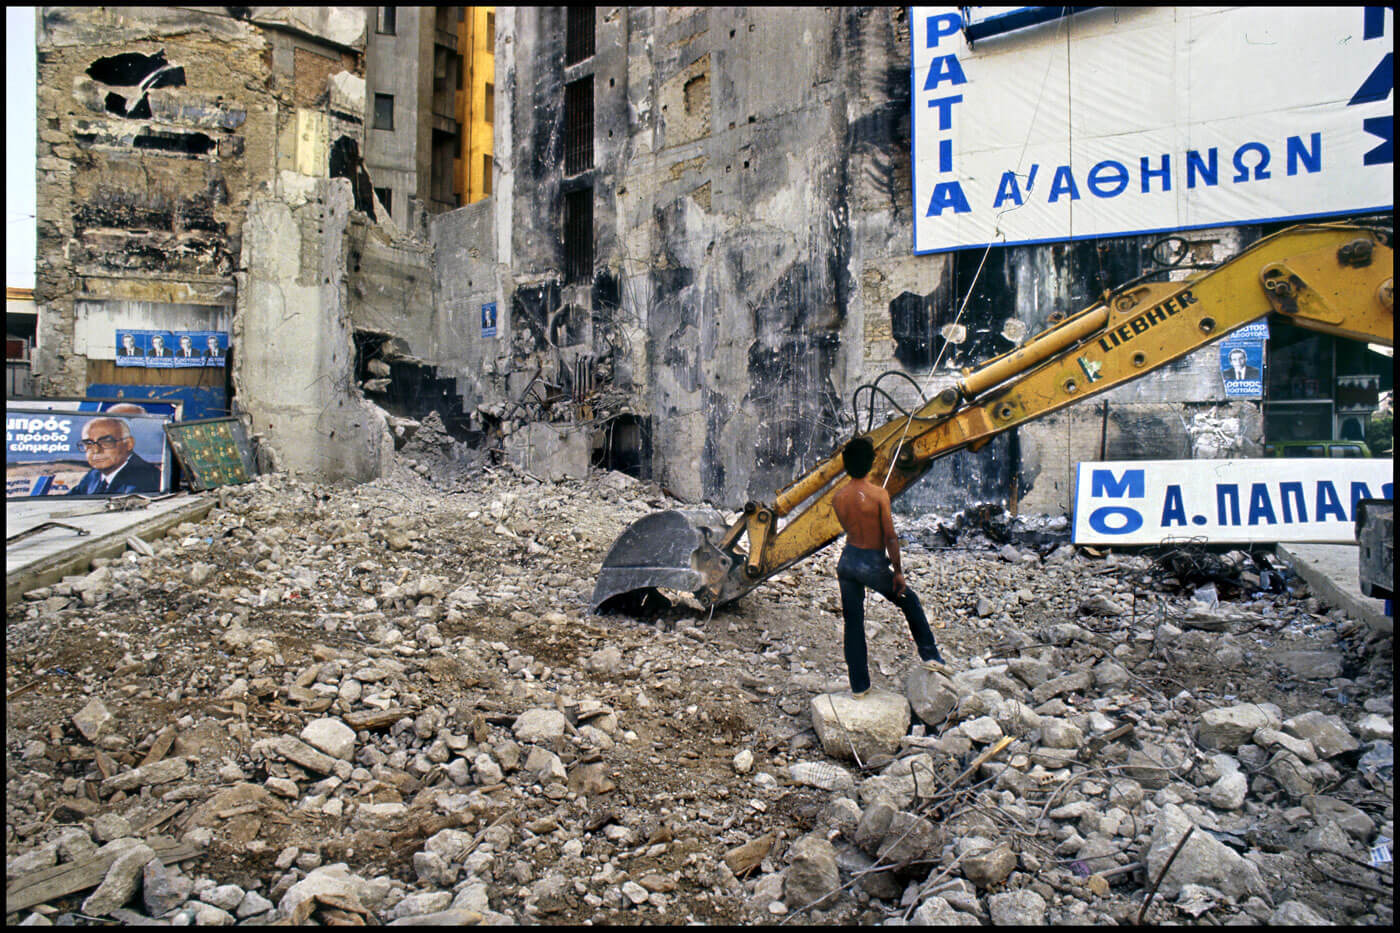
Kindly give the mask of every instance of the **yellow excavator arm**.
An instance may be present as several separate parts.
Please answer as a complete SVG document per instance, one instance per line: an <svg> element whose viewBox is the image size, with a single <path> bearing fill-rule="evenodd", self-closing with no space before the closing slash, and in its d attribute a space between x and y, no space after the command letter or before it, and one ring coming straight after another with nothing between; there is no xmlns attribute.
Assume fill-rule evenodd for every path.
<svg viewBox="0 0 1400 933"><path fill-rule="evenodd" d="M1274 311L1306 329L1393 346L1393 256L1389 232L1343 224L1297 225L1260 240L1238 255L1185 281L1134 284L1107 292L1101 300L974 370L963 370L959 381L911 413L898 415L868 433L877 451L872 477L888 477L885 486L892 499L923 476L935 459L964 448L977 450L997 434L1140 377ZM771 503L750 503L732 524L710 510L654 513L627 529L606 556L591 603L595 609L616 596L659 585L692 592L707 606L727 603L835 540L842 533L831 502L846 481L839 450L776 494Z"/></svg>

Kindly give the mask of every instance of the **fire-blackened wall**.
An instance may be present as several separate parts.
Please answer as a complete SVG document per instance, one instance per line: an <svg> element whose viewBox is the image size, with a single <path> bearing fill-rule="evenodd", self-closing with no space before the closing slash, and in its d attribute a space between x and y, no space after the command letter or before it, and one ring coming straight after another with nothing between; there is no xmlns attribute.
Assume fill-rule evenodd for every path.
<svg viewBox="0 0 1400 933"><path fill-rule="evenodd" d="M513 315L541 317L571 306L588 310L576 339L596 359L612 353L611 380L634 412L651 419L650 474L683 498L737 507L749 498L766 499L854 433L851 392L890 368L908 374L928 396L951 384L960 369L1007 350L1146 268L1146 237L913 256L911 240L908 17L903 8L606 8L596 11L594 55L565 65L568 15L562 8L503 11L498 69L501 104L498 201L503 297L523 365L548 341ZM1034 511L1064 511L1068 505L1066 454L1092 436L1093 456L1132 446L1139 456L1174 456L1206 442L1246 452L1258 435L1257 403L1226 402L1209 348L1106 396L1108 418L1098 402L1071 408L972 452L950 455L901 500L905 509L953 508L977 501L1015 501ZM592 165L569 167L569 89L592 79ZM591 282L570 283L567 217L578 191L591 203ZM1190 234L1194 261L1218 261L1252 240L1258 232L1236 228ZM591 299L601 281L617 282L618 307L601 307ZM902 403L918 402L915 384L887 384Z"/></svg>

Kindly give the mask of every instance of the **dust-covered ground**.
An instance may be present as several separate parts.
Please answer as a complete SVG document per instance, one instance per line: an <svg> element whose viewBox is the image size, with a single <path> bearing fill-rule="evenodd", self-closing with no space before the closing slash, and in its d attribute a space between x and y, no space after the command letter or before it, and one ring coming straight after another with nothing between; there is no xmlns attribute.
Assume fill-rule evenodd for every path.
<svg viewBox="0 0 1400 933"><path fill-rule="evenodd" d="M920 594L950 667L949 677L920 670L903 618L873 595L866 606L874 694L858 703L848 696L832 547L712 614L685 600L651 620L589 615L586 604L606 548L633 519L676 504L655 487L615 473L549 484L504 467L465 467L429 457L366 486L319 486L276 475L221 490L206 520L24 599L6 613L8 922L244 923L291 922L612 923L1132 923L1146 910L1147 922L1392 922L1388 844L1393 832L1392 642L1319 602L1281 564L1195 557L1175 570L1225 568L1214 605L1189 599L1202 580L1178 579L1146 556L1083 553L1045 533L1006 545L934 519L898 519L910 585ZM17 896L85 861L90 882L19 910Z"/></svg>

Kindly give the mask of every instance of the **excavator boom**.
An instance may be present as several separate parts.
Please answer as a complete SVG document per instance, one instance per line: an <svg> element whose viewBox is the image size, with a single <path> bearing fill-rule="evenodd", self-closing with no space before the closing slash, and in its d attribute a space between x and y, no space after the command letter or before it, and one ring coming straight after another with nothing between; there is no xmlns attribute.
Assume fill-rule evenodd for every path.
<svg viewBox="0 0 1400 933"><path fill-rule="evenodd" d="M1308 330L1393 346L1393 255L1389 232L1346 224L1297 225L1257 241L1238 255L1186 281L1133 284L1105 293L1103 299L973 370L964 370L960 380L910 413L897 416L868 432L877 452L872 476L888 477L886 488L892 499L922 477L936 459L963 448L978 449L1000 433L1143 376L1273 312ZM595 610L619 595L650 586L686 587L706 606L728 603L835 540L842 532L832 507L833 494L846 483L839 449L775 495L771 503L752 503L726 528L716 513L653 513L628 528L606 556L591 602Z"/></svg>

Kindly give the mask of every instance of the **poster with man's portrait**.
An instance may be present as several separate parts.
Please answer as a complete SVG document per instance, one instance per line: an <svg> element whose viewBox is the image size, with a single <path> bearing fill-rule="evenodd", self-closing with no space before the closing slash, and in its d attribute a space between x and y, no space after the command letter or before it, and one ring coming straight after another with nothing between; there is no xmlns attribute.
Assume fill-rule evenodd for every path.
<svg viewBox="0 0 1400 933"><path fill-rule="evenodd" d="M1255 322L1238 329L1225 337L1219 344L1220 362L1224 391L1227 398L1262 399L1265 361L1265 348L1268 335L1268 322Z"/></svg>
<svg viewBox="0 0 1400 933"><path fill-rule="evenodd" d="M117 348L115 362L118 367L139 366L149 368L183 368L213 366L225 366L229 343L228 333L220 331L196 331L132 330L118 329L116 333Z"/></svg>
<svg viewBox="0 0 1400 933"><path fill-rule="evenodd" d="M162 426L168 416L135 411L141 407L132 403L109 406L114 410L101 412L55 411L39 405L6 405L7 450L6 473L7 499L64 495L104 497L141 493L155 495L169 490L172 478L171 462Z"/></svg>

